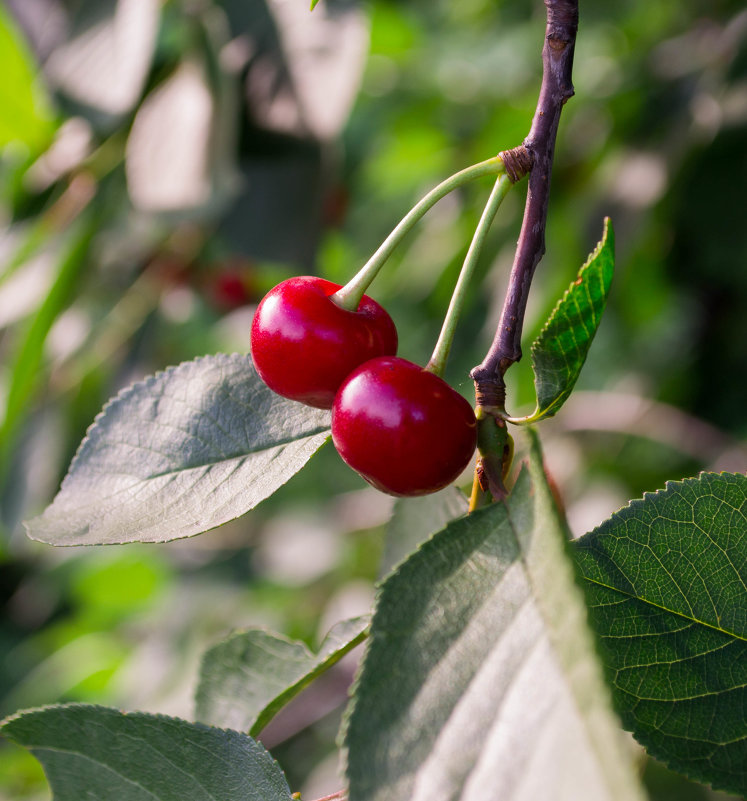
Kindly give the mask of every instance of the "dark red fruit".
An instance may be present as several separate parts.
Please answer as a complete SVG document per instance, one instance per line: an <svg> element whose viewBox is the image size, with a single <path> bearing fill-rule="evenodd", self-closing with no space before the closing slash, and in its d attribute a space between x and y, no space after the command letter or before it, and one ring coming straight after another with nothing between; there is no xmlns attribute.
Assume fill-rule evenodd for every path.
<svg viewBox="0 0 747 801"><path fill-rule="evenodd" d="M411 362L397 357L380 357L367 362L351 373L340 388L332 410L332 434L334 444L344 461L377 488L392 495L411 496L434 492L453 482L468 464L476 447L476 420L470 403L440 378Z"/></svg>
<svg viewBox="0 0 747 801"><path fill-rule="evenodd" d="M247 285L241 274L232 272L224 272L216 276L212 288L213 301L218 308L224 311L230 311L238 308L248 303L251 299L247 287Z"/></svg>
<svg viewBox="0 0 747 801"><path fill-rule="evenodd" d="M398 333L387 311L365 294L355 312L342 309L328 297L340 289L339 285L317 277L303 276L286 280L270 291L259 304L251 327L251 351L257 371L268 386L282 396L321 408L331 408L336 393L345 378L363 362L378 356L396 354Z"/></svg>

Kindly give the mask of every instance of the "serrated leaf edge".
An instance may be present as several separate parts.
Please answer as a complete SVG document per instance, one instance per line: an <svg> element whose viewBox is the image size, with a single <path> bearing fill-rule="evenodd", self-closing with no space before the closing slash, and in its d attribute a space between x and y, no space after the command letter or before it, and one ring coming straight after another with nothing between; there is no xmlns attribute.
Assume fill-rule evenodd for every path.
<svg viewBox="0 0 747 801"><path fill-rule="evenodd" d="M185 724L206 731L214 731L246 737L258 748L261 755L267 757L283 779L290 793L287 777L279 762L261 742L250 735L244 732L185 719L160 713L154 713L137 710L124 710L97 704L89 704L78 702L64 704L56 704L46 705L19 710L4 719L0 720L0 734L23 748L45 750L45 746L27 745L19 742L5 731L6 725L29 715L55 710L71 710L80 709L90 711L101 711L116 714L123 717L132 717L136 716L155 721L165 721Z"/></svg>
<svg viewBox="0 0 747 801"><path fill-rule="evenodd" d="M262 744L246 733L236 730L207 724L161 713L156 713L139 710L125 710L98 704L91 704L80 702L71 702L45 705L18 710L0 721L0 733L12 740L10 735L4 732L5 727L18 719L34 714L57 710L71 710L80 709L90 711L101 711L115 714L126 717L142 716L150 719L181 723L207 730L223 731L248 737L261 746L266 753L270 753Z"/></svg>
<svg viewBox="0 0 747 801"><path fill-rule="evenodd" d="M105 403L86 430L85 434L77 449L71 461L65 476L60 486L60 492L64 489L76 467L81 457L82 451L90 439L92 433L111 408L124 402L139 391L152 386L164 377L174 373L189 365L195 365L205 361L212 360L229 362L241 359L248 359L251 363L251 357L247 354L235 353L229 354L220 353L216 354L207 354L191 360L185 360L175 365L169 366L130 384L123 388Z"/></svg>
<svg viewBox="0 0 747 801"><path fill-rule="evenodd" d="M540 348L539 343L551 325L559 309L571 292L606 245L611 231L614 236L610 217L605 217L603 224L603 233L596 245L578 271L574 280L566 289L556 303L530 348L530 354L533 358ZM538 402L534 412L524 417L505 417L505 421L518 425L525 425L532 424L555 415L560 407L556 407L557 402L543 412L540 412ZM605 292L608 292L611 282L612 272L605 284Z"/></svg>
<svg viewBox="0 0 747 801"><path fill-rule="evenodd" d="M123 388L106 402L86 430L85 434L78 446L52 503L41 513L23 523L29 534L32 522L45 515L46 511L53 506L57 496L65 490L69 483L85 448L88 444L93 433L113 406L125 403L130 397L141 391L151 387L166 376L170 375L187 366L199 365L200 362L212 361L225 364L247 361L253 366L251 354L235 352L229 354L224 353L208 354L167 367L130 384ZM303 439L313 437L328 431L329 425L323 425L309 432L303 437L279 441L276 445L285 445ZM180 471L149 475L149 479ZM249 450L247 453L233 458L242 459L254 452ZM193 469L208 466L204 464L183 469ZM203 534L212 529L206 529Z"/></svg>
<svg viewBox="0 0 747 801"><path fill-rule="evenodd" d="M592 530L573 541L572 545L575 546L586 538L594 535L621 513L629 509L636 509L642 507L648 499L664 495L674 491L679 487L683 487L700 481L705 477L711 477L716 478L726 476L745 478L746 474L725 471L719 472L703 471L696 476L678 480L670 480L666 482L664 487L658 490L645 492L641 498L632 499L625 505L613 513ZM746 637L737 633L687 615L659 604L654 603L649 599L640 597L627 592L617 587L606 584L587 577L579 568L579 575L581 580L607 588L678 617L719 632L738 640L747 641Z"/></svg>
<svg viewBox="0 0 747 801"><path fill-rule="evenodd" d="M693 476L682 479L674 480L667 480L663 488L644 492L642 497L632 499L615 511L608 517L592 529L579 537L573 542L578 542L586 537L590 536L595 533L603 526L610 522L615 516L628 509L636 508L644 504L648 498L658 496L669 492L677 487L683 487L694 482L698 482L707 477L732 477L747 478L747 472L743 473L728 471L723 471L717 472L704 470Z"/></svg>

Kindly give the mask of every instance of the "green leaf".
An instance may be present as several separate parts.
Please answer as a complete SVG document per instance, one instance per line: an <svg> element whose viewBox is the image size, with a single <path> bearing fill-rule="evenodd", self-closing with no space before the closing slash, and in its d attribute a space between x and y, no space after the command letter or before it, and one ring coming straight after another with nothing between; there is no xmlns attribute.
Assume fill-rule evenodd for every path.
<svg viewBox="0 0 747 801"><path fill-rule="evenodd" d="M603 657L611 679L615 702L624 724L655 757L688 776L734 792L747 793L747 497L747 476L705 473L697 478L668 483L665 489L633 502L576 542L577 560L584 578L592 625L600 636Z"/></svg>
<svg viewBox="0 0 747 801"><path fill-rule="evenodd" d="M318 4L319 0L311 0L310 9L311 10L313 11L316 5Z"/></svg>
<svg viewBox="0 0 747 801"><path fill-rule="evenodd" d="M642 798L622 735L611 708L591 634L586 625L585 608L566 549L566 529L557 512L543 472L538 445L533 441L531 457L507 503L494 504L450 524L427 541L383 583L373 618L369 642L346 725L345 740L351 801L471 801L551 798L555 801L619 801Z"/></svg>
<svg viewBox="0 0 747 801"><path fill-rule="evenodd" d="M392 516L386 529L384 553L379 575L383 576L413 551L433 533L443 528L451 521L465 514L469 503L463 493L454 487L449 487L434 494L410 498L398 498L395 503Z"/></svg>
<svg viewBox="0 0 747 801"><path fill-rule="evenodd" d="M531 349L537 405L533 414L524 418L507 418L515 423L532 423L554 415L568 398L577 380L601 320L614 271L614 235L610 220L606 217L603 237L553 311Z"/></svg>
<svg viewBox="0 0 747 801"><path fill-rule="evenodd" d="M255 737L280 709L322 673L331 667L365 638L370 620L367 616L344 621L333 626L315 655L301 642L289 640L279 635L256 629L236 633L207 651L203 658L196 698L196 718L206 723L250 732Z"/></svg>
<svg viewBox="0 0 747 801"><path fill-rule="evenodd" d="M178 719L141 713L126 713L103 707L74 704L48 707L21 712L0 724L0 732L16 743L29 749L43 765L56 801L216 801L290 801L292 796L282 771L262 745L240 732L212 728Z"/></svg>
<svg viewBox="0 0 747 801"><path fill-rule="evenodd" d="M32 157L42 151L50 142L55 128L50 100L36 76L37 68L22 36L4 5L0 3L0 69L3 77L0 86L0 149L12 142L24 143Z"/></svg>
<svg viewBox="0 0 747 801"><path fill-rule="evenodd" d="M201 358L169 369L128 388L104 408L85 437L56 498L41 516L26 523L30 537L55 545L108 544L138 541L162 542L201 533L244 514L281 487L327 439L329 414L280 398L261 382L248 355L218 355Z"/></svg>

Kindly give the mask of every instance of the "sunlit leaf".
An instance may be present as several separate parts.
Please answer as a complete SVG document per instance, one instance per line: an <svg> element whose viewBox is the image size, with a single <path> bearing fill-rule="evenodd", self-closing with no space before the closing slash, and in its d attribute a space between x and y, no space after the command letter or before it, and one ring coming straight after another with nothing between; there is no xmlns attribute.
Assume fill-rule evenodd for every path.
<svg viewBox="0 0 747 801"><path fill-rule="evenodd" d="M369 617L360 617L335 625L322 643L317 653L312 653L303 643L289 640L279 635L257 629L237 633L207 651L203 659L196 699L196 718L204 722L248 732L255 737L280 709L318 676L328 669L365 638Z"/></svg>
<svg viewBox="0 0 747 801"><path fill-rule="evenodd" d="M543 473L541 455L535 441L530 460L507 503L497 503L448 525L424 544L383 583L375 610L369 643L353 699L345 736L351 799L357 801L482 801L489 797L504 801L549 798L559 801L619 801L642 798L625 744L611 708L572 564L566 555L565 531Z"/></svg>
<svg viewBox="0 0 747 801"><path fill-rule="evenodd" d="M0 149L13 141L25 145L32 156L42 150L51 140L54 129L54 124L50 101L36 75L36 66L26 44L4 5L0 3L0 68L2 76L0 83Z"/></svg>
<svg viewBox="0 0 747 801"><path fill-rule="evenodd" d="M511 418L513 422L522 423L535 422L555 414L571 394L601 320L614 271L614 236L610 220L606 217L603 237L553 311L531 349L537 404L535 411L527 418Z"/></svg>
<svg viewBox="0 0 747 801"><path fill-rule="evenodd" d="M291 793L282 771L263 746L242 733L203 726L174 718L138 713L127 714L114 709L75 704L42 708L19 713L3 722L0 732L13 741L31 750L43 765L56 801L197 801L290 801Z"/></svg>
<svg viewBox="0 0 747 801"><path fill-rule="evenodd" d="M329 414L281 398L266 387L256 374L249 355L218 355L202 358L173 367L127 389L105 407L84 439L56 498L43 514L25 524L31 537L55 545L104 544L139 541L160 542L198 534L240 516L272 494L306 463L328 436Z"/></svg>
<svg viewBox="0 0 747 801"><path fill-rule="evenodd" d="M576 543L577 559L584 577L592 624L600 636L603 656L609 672L615 701L624 723L652 754L679 772L739 794L747 791L747 476L709 473L681 482L670 482L665 489L633 502Z"/></svg>

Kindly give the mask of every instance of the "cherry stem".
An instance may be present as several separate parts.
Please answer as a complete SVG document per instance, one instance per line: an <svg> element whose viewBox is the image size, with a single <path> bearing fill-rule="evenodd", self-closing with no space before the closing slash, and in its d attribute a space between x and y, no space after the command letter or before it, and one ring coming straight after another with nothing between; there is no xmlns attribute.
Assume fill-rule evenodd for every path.
<svg viewBox="0 0 747 801"><path fill-rule="evenodd" d="M432 355L425 369L439 376L443 375L458 322L465 303L467 290L474 273L491 225L498 210L514 181L506 174L502 174L497 179L474 234L453 292L440 334Z"/></svg>
<svg viewBox="0 0 747 801"><path fill-rule="evenodd" d="M454 174L439 184L429 192L410 210L356 275L343 287L331 296L332 300L344 309L355 311L368 287L398 244L431 207L453 190L477 178L489 175L502 175L505 171L505 164L499 155L485 161L477 163Z"/></svg>

